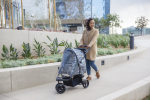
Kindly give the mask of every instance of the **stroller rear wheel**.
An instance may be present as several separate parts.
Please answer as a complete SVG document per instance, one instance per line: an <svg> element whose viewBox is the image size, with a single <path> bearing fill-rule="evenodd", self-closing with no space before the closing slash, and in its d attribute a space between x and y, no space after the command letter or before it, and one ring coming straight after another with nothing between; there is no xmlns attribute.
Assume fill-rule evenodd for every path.
<svg viewBox="0 0 150 100"><path fill-rule="evenodd" d="M82 84L84 88L87 88L89 85L89 81L88 80L84 80L83 82L82 80Z"/></svg>
<svg viewBox="0 0 150 100"><path fill-rule="evenodd" d="M59 83L58 83L55 88L58 93L61 94L65 92L66 88L64 85L65 84Z"/></svg>

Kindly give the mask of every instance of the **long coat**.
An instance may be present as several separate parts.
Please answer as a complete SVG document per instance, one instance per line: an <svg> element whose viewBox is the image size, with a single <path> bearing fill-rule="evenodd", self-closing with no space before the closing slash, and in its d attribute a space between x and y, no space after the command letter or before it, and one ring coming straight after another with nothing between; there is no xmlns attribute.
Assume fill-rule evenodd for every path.
<svg viewBox="0 0 150 100"><path fill-rule="evenodd" d="M95 28L89 31L91 32L86 31L88 30L84 30L82 37L80 41L80 45L90 45L91 46L91 50L86 54L86 59L93 61L95 61L97 52L97 38L99 34L99 33L98 29L95 29Z"/></svg>

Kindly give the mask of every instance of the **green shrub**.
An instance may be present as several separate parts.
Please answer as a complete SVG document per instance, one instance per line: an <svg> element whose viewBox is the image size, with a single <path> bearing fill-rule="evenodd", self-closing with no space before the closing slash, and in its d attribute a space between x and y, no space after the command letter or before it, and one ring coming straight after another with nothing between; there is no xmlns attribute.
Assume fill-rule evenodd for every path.
<svg viewBox="0 0 150 100"><path fill-rule="evenodd" d="M117 49L117 51L116 49L117 53L123 53L124 52L123 49Z"/></svg>
<svg viewBox="0 0 150 100"><path fill-rule="evenodd" d="M65 40L61 41L60 46L64 46L66 50L66 48L74 48L72 46L72 42L68 43L68 40L64 41ZM76 42L78 41L75 41L77 47L78 42L77 44Z"/></svg>
<svg viewBox="0 0 150 100"><path fill-rule="evenodd" d="M8 49L4 44L2 49L3 51L3 53L1 54L4 59L2 60L7 60L11 57L9 57L9 50Z"/></svg>
<svg viewBox="0 0 150 100"><path fill-rule="evenodd" d="M0 60L0 70L2 68L2 64Z"/></svg>
<svg viewBox="0 0 150 100"><path fill-rule="evenodd" d="M13 60L17 60L18 59L18 55L20 53L16 51L18 50L12 46L12 45L11 43L10 50L10 59Z"/></svg>
<svg viewBox="0 0 150 100"><path fill-rule="evenodd" d="M130 36L130 33L125 33L125 36L128 37Z"/></svg>
<svg viewBox="0 0 150 100"><path fill-rule="evenodd" d="M18 58L18 53L20 53L16 51L18 50L12 46L12 43L10 46L10 51L8 49L4 44L2 50L3 50L2 57L5 58L1 60L17 60ZM10 56L9 53L9 51L10 52Z"/></svg>
<svg viewBox="0 0 150 100"><path fill-rule="evenodd" d="M39 42L38 43L34 37L34 40L36 44L37 45L33 44L35 48L36 49L32 49L35 50L35 51L38 56L39 57L40 57L44 56L45 52L46 52L44 47L44 50L43 47Z"/></svg>
<svg viewBox="0 0 150 100"><path fill-rule="evenodd" d="M109 45L107 45L108 50L109 49L114 49Z"/></svg>
<svg viewBox="0 0 150 100"><path fill-rule="evenodd" d="M115 54L114 50L108 50L106 53L106 54L111 55Z"/></svg>
<svg viewBox="0 0 150 100"><path fill-rule="evenodd" d="M75 48L78 48L78 46L80 43L76 41L78 40L75 39Z"/></svg>
<svg viewBox="0 0 150 100"><path fill-rule="evenodd" d="M35 59L29 59L26 61L26 65L34 65L38 64L37 60Z"/></svg>
<svg viewBox="0 0 150 100"><path fill-rule="evenodd" d="M32 59L34 57L31 57L31 48L28 42L26 45L23 41L22 49L23 48L22 58L23 56L26 60L26 58Z"/></svg>
<svg viewBox="0 0 150 100"><path fill-rule="evenodd" d="M114 45L117 49L119 45L121 45L125 47L127 47L130 41L129 37L128 36L118 35L119 34L111 35L112 34L106 35L100 34L97 39L97 45L102 48L106 48L108 44L109 46L110 44Z"/></svg>
<svg viewBox="0 0 150 100"><path fill-rule="evenodd" d="M44 64L48 63L49 59L47 58L42 57L37 59L37 63L42 64Z"/></svg>
<svg viewBox="0 0 150 100"><path fill-rule="evenodd" d="M106 55L107 49L98 49L97 52L98 55Z"/></svg>
<svg viewBox="0 0 150 100"><path fill-rule="evenodd" d="M2 64L3 68L8 68L19 67L20 66L18 62L17 64L17 62L12 60L12 61L5 60L7 61L3 61Z"/></svg>

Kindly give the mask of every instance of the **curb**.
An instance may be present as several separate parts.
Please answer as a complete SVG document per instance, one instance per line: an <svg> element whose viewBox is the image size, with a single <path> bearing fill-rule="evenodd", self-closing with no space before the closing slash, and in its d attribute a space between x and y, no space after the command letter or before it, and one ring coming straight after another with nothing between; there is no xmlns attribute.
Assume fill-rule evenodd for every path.
<svg viewBox="0 0 150 100"><path fill-rule="evenodd" d="M135 83L120 90L105 96L99 99L96 100L141 100L145 97L150 94L150 76L140 81Z"/></svg>

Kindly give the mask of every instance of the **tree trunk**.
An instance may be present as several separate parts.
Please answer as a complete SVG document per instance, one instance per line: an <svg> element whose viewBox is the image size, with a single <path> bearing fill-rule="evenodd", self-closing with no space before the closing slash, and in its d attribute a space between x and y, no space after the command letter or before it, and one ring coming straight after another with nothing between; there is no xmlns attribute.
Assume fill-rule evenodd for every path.
<svg viewBox="0 0 150 100"><path fill-rule="evenodd" d="M10 5L10 1L8 0L8 10L9 8L8 12L9 10L8 14L9 13L8 17L9 23L9 28L11 28L11 14Z"/></svg>
<svg viewBox="0 0 150 100"><path fill-rule="evenodd" d="M99 27L99 35L100 33L100 25Z"/></svg>
<svg viewBox="0 0 150 100"><path fill-rule="evenodd" d="M113 33L113 25L112 27L112 35Z"/></svg>
<svg viewBox="0 0 150 100"><path fill-rule="evenodd" d="M51 30L51 22L50 9L50 0L48 0L48 5L49 17L49 27Z"/></svg>
<svg viewBox="0 0 150 100"><path fill-rule="evenodd" d="M0 1L0 12L1 24L1 28L2 26L2 21L1 10L1 0Z"/></svg>
<svg viewBox="0 0 150 100"><path fill-rule="evenodd" d="M24 18L23 5L23 1L21 0L21 4L22 14L22 27L24 31Z"/></svg>
<svg viewBox="0 0 150 100"><path fill-rule="evenodd" d="M6 27L6 13L5 4L5 0L4 1L4 12L5 24L5 29Z"/></svg>
<svg viewBox="0 0 150 100"><path fill-rule="evenodd" d="M11 3L11 9L12 11L11 10L12 16L12 29L14 29L13 17L13 9L12 0L11 1L10 5Z"/></svg>
<svg viewBox="0 0 150 100"><path fill-rule="evenodd" d="M57 30L56 21L56 7L55 0L54 1L53 3L54 7L54 24L55 30Z"/></svg>

